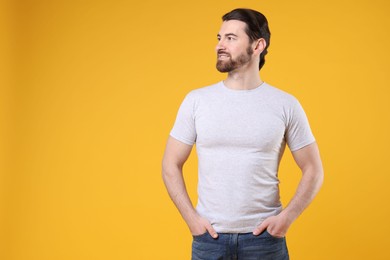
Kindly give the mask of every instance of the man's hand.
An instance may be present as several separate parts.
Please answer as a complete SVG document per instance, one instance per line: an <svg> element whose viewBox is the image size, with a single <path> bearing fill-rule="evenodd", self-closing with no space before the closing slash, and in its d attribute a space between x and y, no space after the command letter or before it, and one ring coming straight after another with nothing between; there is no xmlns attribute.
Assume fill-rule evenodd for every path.
<svg viewBox="0 0 390 260"><path fill-rule="evenodd" d="M204 233L208 232L213 238L217 238L218 236L217 232L214 229L208 220L198 215L197 215L194 220L189 223L188 224L191 234L195 236L204 234Z"/></svg>
<svg viewBox="0 0 390 260"><path fill-rule="evenodd" d="M287 232L288 229L292 223L292 221L286 216L282 213L276 216L272 216L266 219L257 227L255 229L252 233L256 236L262 233L263 231L267 230L267 232L271 235L275 237L279 237L280 238L285 236Z"/></svg>

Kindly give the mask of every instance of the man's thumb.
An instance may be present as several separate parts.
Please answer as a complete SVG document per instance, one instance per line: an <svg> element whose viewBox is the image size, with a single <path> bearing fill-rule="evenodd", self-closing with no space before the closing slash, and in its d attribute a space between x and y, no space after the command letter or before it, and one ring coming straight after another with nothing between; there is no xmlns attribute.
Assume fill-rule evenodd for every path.
<svg viewBox="0 0 390 260"><path fill-rule="evenodd" d="M262 222L258 227L257 226L253 232L253 235L257 236L258 235L262 233L267 227L267 224L264 222L266 221Z"/></svg>
<svg viewBox="0 0 390 260"><path fill-rule="evenodd" d="M209 234L215 239L218 237L218 234L211 225L212 224L210 224L206 226L206 228Z"/></svg>

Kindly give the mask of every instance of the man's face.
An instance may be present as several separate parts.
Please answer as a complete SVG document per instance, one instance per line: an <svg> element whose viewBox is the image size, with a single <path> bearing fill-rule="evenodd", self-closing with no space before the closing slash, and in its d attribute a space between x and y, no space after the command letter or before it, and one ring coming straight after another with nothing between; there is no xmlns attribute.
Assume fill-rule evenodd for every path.
<svg viewBox="0 0 390 260"><path fill-rule="evenodd" d="M253 50L249 40L249 38L245 31L246 24L244 22L236 20L231 20L223 22L223 23L217 37L219 42L216 47L217 57L217 62L216 67L218 71L223 72L230 72L238 69L244 66L249 64L252 59Z"/></svg>

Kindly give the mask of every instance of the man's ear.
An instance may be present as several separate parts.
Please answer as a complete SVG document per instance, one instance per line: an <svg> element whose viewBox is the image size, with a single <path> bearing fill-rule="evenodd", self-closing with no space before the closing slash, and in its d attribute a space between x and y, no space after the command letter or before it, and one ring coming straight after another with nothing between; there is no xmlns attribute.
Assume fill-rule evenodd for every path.
<svg viewBox="0 0 390 260"><path fill-rule="evenodd" d="M266 43L265 39L261 38L255 41L255 43L254 52L258 55L259 55L263 52L266 47L267 44Z"/></svg>

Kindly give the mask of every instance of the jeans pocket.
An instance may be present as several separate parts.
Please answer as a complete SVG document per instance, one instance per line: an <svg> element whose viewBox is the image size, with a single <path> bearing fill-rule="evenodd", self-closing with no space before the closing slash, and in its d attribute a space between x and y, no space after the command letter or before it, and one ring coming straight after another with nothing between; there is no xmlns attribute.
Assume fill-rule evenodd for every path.
<svg viewBox="0 0 390 260"><path fill-rule="evenodd" d="M274 239L282 239L285 237L277 237L272 235L267 231L269 230L265 230L264 232L266 236Z"/></svg>
<svg viewBox="0 0 390 260"><path fill-rule="evenodd" d="M198 241L199 240L206 238L207 238L208 234L209 235L207 231L205 233L198 235L192 235L194 240Z"/></svg>

